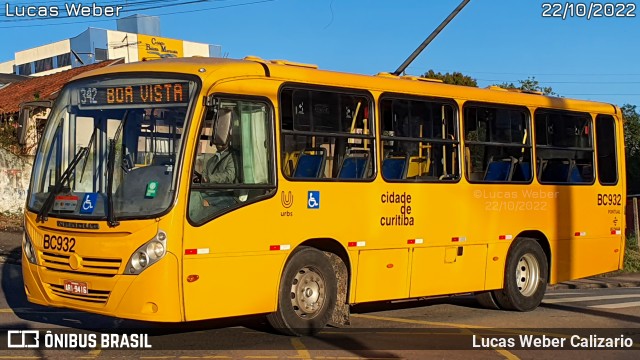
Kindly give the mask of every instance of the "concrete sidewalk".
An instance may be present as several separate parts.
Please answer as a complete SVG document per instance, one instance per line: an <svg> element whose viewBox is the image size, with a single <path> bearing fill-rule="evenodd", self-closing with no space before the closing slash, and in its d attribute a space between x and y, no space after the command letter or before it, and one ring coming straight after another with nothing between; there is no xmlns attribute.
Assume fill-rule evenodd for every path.
<svg viewBox="0 0 640 360"><path fill-rule="evenodd" d="M577 289L605 288L626 287L640 287L640 273L612 273L605 275L576 280L563 282L558 284L548 286L548 290Z"/></svg>
<svg viewBox="0 0 640 360"><path fill-rule="evenodd" d="M548 290L552 291L556 290L569 289L610 288L619 287L640 287L640 273L619 273L615 274L610 274L565 282L548 286ZM0 232L0 263L12 263L19 264L21 258L20 249L22 238L22 233Z"/></svg>

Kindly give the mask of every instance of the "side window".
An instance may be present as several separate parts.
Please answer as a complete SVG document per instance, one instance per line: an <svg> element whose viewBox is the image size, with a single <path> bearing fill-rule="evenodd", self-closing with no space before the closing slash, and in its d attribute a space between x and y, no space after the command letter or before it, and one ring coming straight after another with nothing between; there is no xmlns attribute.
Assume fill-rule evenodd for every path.
<svg viewBox="0 0 640 360"><path fill-rule="evenodd" d="M335 179L341 181L353 181L371 179L374 173L373 150L375 148L371 117L371 102L368 97L345 90L317 90L284 88L280 94L281 114L281 146L282 172L287 178L299 180Z"/></svg>
<svg viewBox="0 0 640 360"><path fill-rule="evenodd" d="M456 112L450 101L441 100L404 99L400 97L385 97L380 102L381 123L383 144L382 151L382 177L388 181L407 181L418 182L441 181L455 181L459 179L460 174L458 162L459 156L458 150L459 146L456 116Z"/></svg>
<svg viewBox="0 0 640 360"><path fill-rule="evenodd" d="M252 101L219 99L217 105L208 109L200 130L194 161L194 171L189 202L189 217L192 222L200 224L231 209L265 197L275 189L274 175L271 166L273 156L270 126L270 110L266 103Z"/></svg>
<svg viewBox="0 0 640 360"><path fill-rule="evenodd" d="M520 182L524 183L532 181L533 175L531 140L529 121L529 113L526 109L488 104L470 104L464 106L465 161L465 165L467 177L470 182Z"/></svg>
<svg viewBox="0 0 640 360"><path fill-rule="evenodd" d="M594 179L592 127L592 120L589 114L573 112L538 109L535 113L536 145L536 158L539 181L543 183L592 183Z"/></svg>
<svg viewBox="0 0 640 360"><path fill-rule="evenodd" d="M596 148L598 160L597 164L598 172L598 177L601 184L606 185L616 185L618 180L617 167L616 140L615 131L615 122L613 116L603 115L598 115L596 118Z"/></svg>

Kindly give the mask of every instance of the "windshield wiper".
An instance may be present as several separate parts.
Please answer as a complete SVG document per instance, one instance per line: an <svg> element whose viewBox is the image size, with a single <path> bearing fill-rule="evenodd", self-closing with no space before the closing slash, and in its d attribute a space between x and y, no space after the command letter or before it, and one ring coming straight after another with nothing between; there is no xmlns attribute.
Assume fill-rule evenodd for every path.
<svg viewBox="0 0 640 360"><path fill-rule="evenodd" d="M97 127L96 127L93 132L90 140L88 145L87 146L88 151L89 153L91 149L94 141L95 140L95 136L97 131ZM82 182L83 177L89 157L88 156L86 157L81 170L80 179L79 181Z"/></svg>
<svg viewBox="0 0 640 360"><path fill-rule="evenodd" d="M47 221L49 212L55 200L56 195L61 191L64 185L69 179L74 170L83 157L87 156L95 139L96 131L94 130L87 147L81 147L76 154L57 182L45 201L37 215L36 222L43 222Z"/></svg>
<svg viewBox="0 0 640 360"><path fill-rule="evenodd" d="M114 138L110 140L107 167L108 165L107 174L107 222L110 227L115 227L119 225L115 215L113 201L113 182L115 163L116 144L119 138L122 131L123 126L128 117L129 111L127 110L124 115L122 120L119 125L114 136Z"/></svg>

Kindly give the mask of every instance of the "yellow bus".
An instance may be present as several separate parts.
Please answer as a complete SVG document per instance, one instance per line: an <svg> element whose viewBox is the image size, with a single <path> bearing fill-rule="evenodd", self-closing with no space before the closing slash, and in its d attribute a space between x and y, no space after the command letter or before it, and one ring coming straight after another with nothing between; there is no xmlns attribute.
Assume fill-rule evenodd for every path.
<svg viewBox="0 0 640 360"><path fill-rule="evenodd" d="M330 323L347 324L351 304L474 292L483 305L526 312L538 307L548 284L621 269L624 245L625 167L621 110L614 105L552 97L491 87L487 89L447 85L431 79L382 73L369 76L319 70L315 65L248 57L242 60L199 58L169 59L114 66L90 72L70 82L58 96L37 151L26 205L22 268L28 301L124 318L161 322L178 322L266 313L271 325L287 334L311 335Z"/></svg>

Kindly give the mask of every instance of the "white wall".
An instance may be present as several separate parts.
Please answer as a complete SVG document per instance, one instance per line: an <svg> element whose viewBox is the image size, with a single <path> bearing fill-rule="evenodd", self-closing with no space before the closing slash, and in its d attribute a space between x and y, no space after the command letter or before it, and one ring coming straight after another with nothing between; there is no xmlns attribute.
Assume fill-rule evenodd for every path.
<svg viewBox="0 0 640 360"><path fill-rule="evenodd" d="M4 149L0 148L0 212L18 213L22 211L24 207L26 199L26 195L30 179L33 158L29 157L18 157Z"/></svg>
<svg viewBox="0 0 640 360"><path fill-rule="evenodd" d="M183 47L184 57L201 56L205 57L209 57L209 45L207 44L191 42L187 41L183 41Z"/></svg>
<svg viewBox="0 0 640 360"><path fill-rule="evenodd" d="M138 62L138 39L137 34L118 31L107 30L108 58L113 59L124 58L126 62Z"/></svg>
<svg viewBox="0 0 640 360"><path fill-rule="evenodd" d="M13 67L15 63L13 60L2 63L0 63L0 73L7 74L12 74L13 72Z"/></svg>
<svg viewBox="0 0 640 360"><path fill-rule="evenodd" d="M70 40L66 39L61 41L38 47L18 52L15 55L15 64L22 64L67 53L69 53L71 49Z"/></svg>
<svg viewBox="0 0 640 360"><path fill-rule="evenodd" d="M41 76L48 75L60 72L71 69L73 67L70 65L68 66L66 66L49 70L31 74L31 76Z"/></svg>

